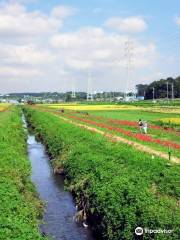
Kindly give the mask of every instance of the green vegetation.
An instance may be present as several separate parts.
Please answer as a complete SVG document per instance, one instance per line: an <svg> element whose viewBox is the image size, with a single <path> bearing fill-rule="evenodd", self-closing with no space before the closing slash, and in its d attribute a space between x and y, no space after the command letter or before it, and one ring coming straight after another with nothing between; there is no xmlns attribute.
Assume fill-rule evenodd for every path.
<svg viewBox="0 0 180 240"><path fill-rule="evenodd" d="M137 123L139 119L142 119L147 121L153 123L153 121L157 121L159 119L164 118L175 117L179 117L180 119L180 114L174 113L168 114L170 113L159 113L157 112L155 113L149 110L150 111L144 111L139 109L135 110L125 109L126 110L110 111L88 111L92 114L98 116L102 116L115 119L119 119L133 121L137 121Z"/></svg>
<svg viewBox="0 0 180 240"><path fill-rule="evenodd" d="M12 107L7 111L0 113L0 239L5 240L38 240L43 239L39 231L38 227L39 221L36 219L39 217L42 207L42 203L38 199L34 187L30 181L30 177L31 171L30 163L27 158L26 141L25 143L26 138L25 133L22 126L22 122L20 116L20 111L17 109Z"/></svg>
<svg viewBox="0 0 180 240"><path fill-rule="evenodd" d="M64 114L63 112L63 117L71 119L75 122L79 122L86 125L100 129L100 130L118 135L128 139L139 143L143 145L151 147L153 149L158 150L167 154L168 154L170 146L171 150L171 156L180 157L180 148L174 147L171 144L180 142L179 125L174 125L164 124L162 125L160 121L154 121L157 119L167 119L168 116L174 116L177 118L171 118L171 120L178 121L180 118L178 118L179 114L175 113L170 115L169 113L156 113L152 112L142 111L141 108L136 110L128 109L110 110L96 111L88 110L89 106L85 106L86 111L74 111L66 109ZM132 136L131 134L139 134L138 119L148 120L148 135L136 136L137 135ZM38 108L39 110L51 112L60 115L59 107L56 105L51 105L51 109L47 106L49 105L41 106L39 104ZM75 106L68 106L64 105L65 108L70 107L81 108L81 105L77 105ZM166 141L163 145L156 142L157 139L161 141ZM107 105L103 105L101 109L107 108ZM124 130L128 131L129 133L123 133ZM126 123L130 123L131 125L126 125ZM159 125L165 128L165 129L159 127ZM122 130L117 131L119 127ZM169 129L169 127L173 127L173 129ZM113 121L117 119L119 121ZM153 138L150 141L149 138ZM153 125L156 124L156 126Z"/></svg>
<svg viewBox="0 0 180 240"><path fill-rule="evenodd" d="M157 99L162 98L166 98L167 96L167 83L169 86L169 96L167 97L171 98L172 96L172 83L174 87L174 96L175 98L179 98L180 96L180 76L176 77L178 78L174 78L170 77L166 79L162 79L153 82L148 85L146 83L145 85L143 84L136 85L137 90L137 94L141 96L144 96L145 93L145 99L152 99L153 97L153 86L155 90L155 98Z"/></svg>
<svg viewBox="0 0 180 240"><path fill-rule="evenodd" d="M26 115L35 132L43 141L52 157L54 166L65 169L67 185L75 195L77 203L80 209L84 209L93 228L97 232L105 239L111 240L128 239L126 240L135 239L134 233L134 229L139 226L151 229L173 229L173 234L168 234L144 235L143 239L156 239L160 240L171 239L178 239L178 227L180 223L180 212L178 206L178 202L180 191L178 184L180 180L179 175L180 168L179 165L174 165L160 158L156 157L152 160L150 155L142 153L124 144L112 143L108 141L100 135L85 130L64 121L49 113L43 112L29 108L25 108Z"/></svg>

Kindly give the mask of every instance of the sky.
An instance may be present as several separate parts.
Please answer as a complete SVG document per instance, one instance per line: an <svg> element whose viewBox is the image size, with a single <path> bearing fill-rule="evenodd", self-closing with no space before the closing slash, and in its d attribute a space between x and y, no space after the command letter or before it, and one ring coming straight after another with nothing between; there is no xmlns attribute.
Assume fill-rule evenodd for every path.
<svg viewBox="0 0 180 240"><path fill-rule="evenodd" d="M77 91L87 91L88 85L88 79L90 79L89 90L93 92L108 91L131 91L135 89L135 85L140 83L145 84L163 78L180 76L180 0L153 0L149 1L141 0L93 0L89 1L77 0L0 0L0 93L21 92L35 92L54 91L61 92L74 90Z"/></svg>

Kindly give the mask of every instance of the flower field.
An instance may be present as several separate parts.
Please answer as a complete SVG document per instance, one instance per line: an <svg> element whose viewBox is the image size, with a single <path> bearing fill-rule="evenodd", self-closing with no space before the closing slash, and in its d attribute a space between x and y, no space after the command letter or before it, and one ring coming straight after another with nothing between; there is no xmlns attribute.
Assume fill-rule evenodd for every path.
<svg viewBox="0 0 180 240"><path fill-rule="evenodd" d="M143 144L166 153L170 151L172 155L180 157L180 131L171 127L165 127L153 124L156 116L157 120L160 116L169 116L169 114L160 113L160 114L155 113L151 113L138 110L122 109L118 111L111 110L103 111L89 111L86 108L86 111L73 111L68 109L62 108L66 111L62 114L60 110L55 105L53 109L51 104L50 106L38 106L39 110L49 111L56 114L66 117L75 121L83 123L87 125L94 126L101 129L105 131L112 132L115 134L122 136L130 140L136 141ZM137 120L142 117L143 116L149 119L153 116L152 121L148 121L148 134L143 134L139 132ZM131 120L133 118L136 113L136 121ZM114 118L114 116L121 116L121 119ZM176 113L176 119L179 119ZM130 120L127 120L127 119L129 115Z"/></svg>
<svg viewBox="0 0 180 240"><path fill-rule="evenodd" d="M116 109L108 105L84 105L77 110L69 108L69 103L59 107L59 105L35 105L22 107L26 117L35 134L45 145L49 154L54 170L60 169L65 179L66 188L71 191L75 199L78 211L83 211L87 223L95 234L95 239L110 240L117 240L121 239L128 240L135 240L134 229L139 226L151 229L173 229L172 235L162 234L157 237L146 235L142 239L178 240L180 218L179 197L180 167L179 163L180 151L180 133L177 127L155 124L160 119L178 119L179 114L156 113L143 111L140 107L135 109L129 105ZM39 218L42 212L42 202L38 199L36 191L30 180L31 170L30 163L27 158L27 151L26 134L22 125L20 107L9 105L0 105L1 109L0 114L0 182L0 239L31 239L35 240L45 239L39 232ZM148 146L149 150L154 149L167 154L168 150L177 161L170 161L161 155L153 155L146 151L142 152L141 147ZM149 122L148 134L141 134L136 120L142 116ZM109 134L126 140L126 142L111 141L105 136ZM139 144L140 148L133 147L134 142ZM127 140L133 142L132 146L128 145ZM87 127L91 127L93 131L87 131ZM102 135L94 130L101 130Z"/></svg>
<svg viewBox="0 0 180 240"><path fill-rule="evenodd" d="M180 107L178 106L163 107L155 106L151 107L147 106L146 107L142 106L130 105L131 104L126 105L120 104L92 104L86 104L72 103L74 104L68 103L65 103L61 104L44 104L43 106L50 108L55 109L63 108L68 110L83 111L107 111L126 110L139 110L147 112L149 111L150 112L164 114L179 114L180 112Z"/></svg>
<svg viewBox="0 0 180 240"><path fill-rule="evenodd" d="M160 119L158 120L164 123L168 123L171 124L180 125L180 118L161 118L163 119Z"/></svg>
<svg viewBox="0 0 180 240"><path fill-rule="evenodd" d="M5 110L11 105L9 104L5 104L7 103L3 104L5 103L0 103L0 112Z"/></svg>
<svg viewBox="0 0 180 240"><path fill-rule="evenodd" d="M123 135L131 137L141 141L149 142L153 142L164 146L169 147L180 149L180 144L173 142L165 140L158 139L151 137L151 136L139 133L132 133L132 132L119 127L114 127L103 123L99 123L91 120L86 119L73 116L69 116L69 118L70 118L93 125L97 126L98 127L108 129L108 130L117 132L123 134ZM127 125L127 122L126 123Z"/></svg>
<svg viewBox="0 0 180 240"><path fill-rule="evenodd" d="M52 158L52 165L58 167L63 168L65 173L66 184L69 190L73 192L79 209L85 212L90 225L98 237L98 239L115 240L124 239L126 240L135 239L134 233L134 229L139 226L151 229L174 229L171 235L166 234L158 235L158 239L164 240L169 239L178 240L179 229L178 227L180 220L180 213L178 205L180 193L178 185L180 168L178 164L171 164L167 161L158 157L152 159L150 155L136 150L124 144L113 143L98 134L90 132L65 121L50 112L41 109L29 107L25 107L24 111L29 123L33 128L35 132L42 140L47 147L47 149ZM157 239L153 236L145 235L142 239ZM83 120L87 121L91 120L81 116ZM75 113L73 117L77 117Z"/></svg>
<svg viewBox="0 0 180 240"><path fill-rule="evenodd" d="M102 111L113 110L130 109L139 109L139 107L133 106L120 105L112 104L106 105L94 104L90 105L82 104L47 104L49 105L44 105L42 106L54 109L57 109L61 108L69 110L84 111Z"/></svg>

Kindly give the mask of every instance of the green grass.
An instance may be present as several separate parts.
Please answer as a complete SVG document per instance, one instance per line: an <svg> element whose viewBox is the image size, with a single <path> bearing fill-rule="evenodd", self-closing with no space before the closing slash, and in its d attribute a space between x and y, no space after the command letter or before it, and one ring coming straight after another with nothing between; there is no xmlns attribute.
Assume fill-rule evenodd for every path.
<svg viewBox="0 0 180 240"><path fill-rule="evenodd" d="M146 227L152 229L173 229L173 235L161 234L153 236L145 235L143 239L156 239L160 240L171 239L178 240L178 227L180 223L180 214L178 206L178 200L180 195L179 182L179 175L180 169L179 165L170 164L166 161L156 156L154 160L148 155L135 150L124 144L112 143L108 141L100 135L85 130L66 122L51 114L26 108L26 116L33 127L35 132L42 139L53 159L55 164L65 169L67 186L72 190L76 197L77 204L82 207L83 206L87 214L89 221L92 225L93 229L101 235L101 239L115 240L124 239L128 240L135 239L134 230L137 226Z"/></svg>
<svg viewBox="0 0 180 240"><path fill-rule="evenodd" d="M137 127L131 127L124 125L119 125L117 122L116 124L108 121L110 119L116 119L129 120L130 117L132 122L132 116L137 117L138 113L138 111L127 110L117 111L119 112L113 111L89 111L90 115L81 114L74 111L74 112L66 110L65 113L65 118L67 113L70 116L76 116L80 118L87 119L89 119L98 123L105 123L109 125L107 126L113 126L118 128L122 128L126 130L132 131L134 133L139 133L138 121L137 123ZM154 142L150 142L139 140L135 138L125 135L116 131L111 131L105 128L99 127L95 125L81 122L81 121L73 119L73 121L82 123L110 133L121 136L128 139L150 147L153 149L161 151L167 154L168 154L169 150L169 147L158 144ZM180 141L180 136L177 132L171 131L163 131L160 129L154 129L149 126L148 129L148 136L150 136L156 139L160 139L166 141L168 140L174 142L179 143ZM176 148L170 148L172 156L180 157L180 150ZM162 114L154 113L148 113L144 112L148 115L149 119L152 119L152 117L156 118L160 116L162 116ZM47 109L53 113L58 113L60 112L56 109ZM101 119L93 119L94 116L99 116L104 117ZM40 110L45 110L46 112L46 107L45 109L41 107ZM126 118L126 114L130 116L129 118ZM148 121L148 123L152 122L153 121ZM166 115L170 116L167 113Z"/></svg>
<svg viewBox="0 0 180 240"><path fill-rule="evenodd" d="M130 109L126 110L110 111L88 111L92 114L98 116L102 116L110 118L125 120L133 121L137 121L140 119L142 119L151 122L155 121L162 118L175 117L179 117L180 119L180 114L164 113L156 113L148 111L140 110L129 110Z"/></svg>
<svg viewBox="0 0 180 240"><path fill-rule="evenodd" d="M87 126L95 127L97 129L113 134L118 136L122 136L122 137L132 141L137 142L143 145L162 152L168 154L168 153L170 149L171 153L171 156L174 156L180 158L180 150L172 147L169 149L169 147L158 144L154 142L148 142L137 139L133 137L128 136L120 133L116 131L105 129L107 128L99 127L97 126L92 124L84 123L80 121L73 119L74 122L81 123ZM169 140L178 143L180 138L180 136L173 133L164 133L163 131L159 130L152 130L148 129L148 136L152 136L154 138L159 138L162 140ZM110 126L114 126L118 128L119 127L127 130L131 130L134 133L139 133L139 129L137 128L129 127L125 126L119 126L114 124L110 124ZM106 121L99 121L100 124L100 122L104 123Z"/></svg>
<svg viewBox="0 0 180 240"><path fill-rule="evenodd" d="M11 109L7 111L0 114L0 239L5 240L39 240L43 239L41 236L38 228L39 222L37 219L39 217L42 206L41 202L38 199L34 187L31 182L30 179L31 170L30 163L27 158L26 137L23 129L19 110L11 107Z"/></svg>

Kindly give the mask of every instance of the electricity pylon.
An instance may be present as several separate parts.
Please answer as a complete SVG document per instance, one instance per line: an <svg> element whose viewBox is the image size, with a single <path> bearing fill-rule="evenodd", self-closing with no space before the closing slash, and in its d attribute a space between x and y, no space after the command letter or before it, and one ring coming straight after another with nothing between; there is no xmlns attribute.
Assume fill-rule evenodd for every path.
<svg viewBox="0 0 180 240"><path fill-rule="evenodd" d="M128 39L125 43L125 50L126 66L127 76L125 90L125 98L127 98L127 94L130 89L131 85L132 85L131 80L131 76L133 65L133 57L134 47L133 42Z"/></svg>
<svg viewBox="0 0 180 240"><path fill-rule="evenodd" d="M71 98L75 99L76 97L75 87L73 83L72 88Z"/></svg>
<svg viewBox="0 0 180 240"><path fill-rule="evenodd" d="M92 86L92 73L90 69L88 71L88 81L87 96L87 101L93 101Z"/></svg>

